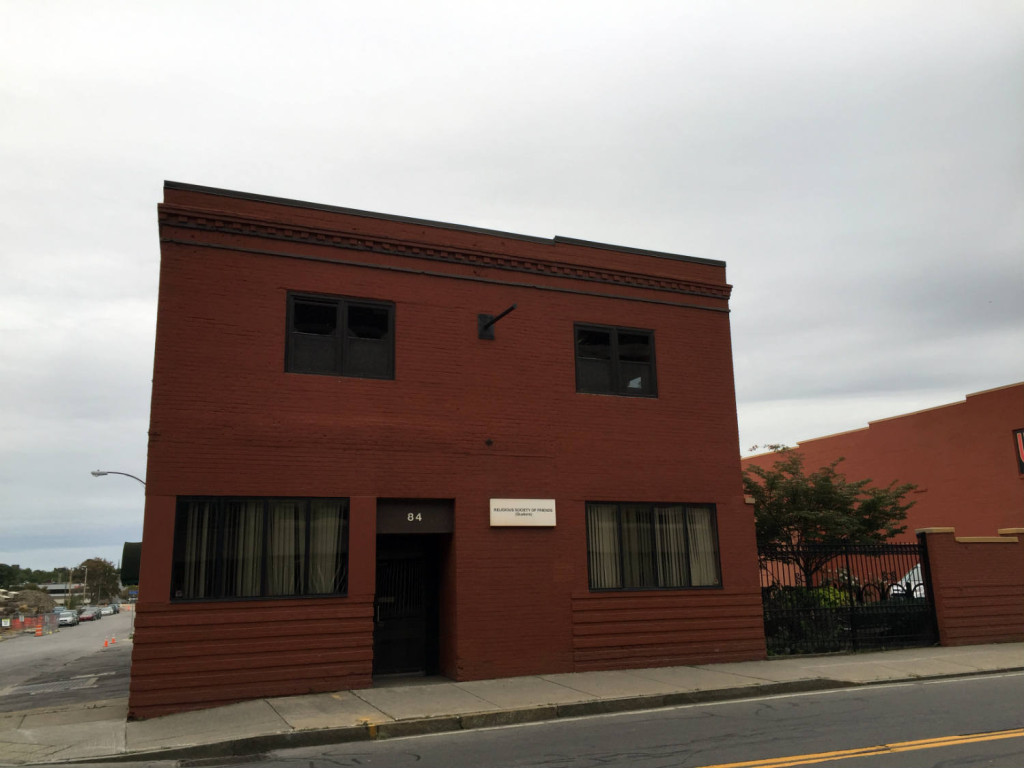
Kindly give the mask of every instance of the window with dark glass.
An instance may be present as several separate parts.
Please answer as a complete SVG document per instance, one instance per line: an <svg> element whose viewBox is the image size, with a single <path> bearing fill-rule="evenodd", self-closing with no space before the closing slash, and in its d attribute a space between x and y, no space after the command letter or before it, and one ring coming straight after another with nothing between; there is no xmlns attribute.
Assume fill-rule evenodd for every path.
<svg viewBox="0 0 1024 768"><path fill-rule="evenodd" d="M176 512L171 599L221 599L345 594L347 586L348 552L348 499L179 497Z"/></svg>
<svg viewBox="0 0 1024 768"><path fill-rule="evenodd" d="M393 378L393 328L394 308L392 304L355 299L294 294L289 296L286 370L290 372L387 379Z"/></svg>
<svg viewBox="0 0 1024 768"><path fill-rule="evenodd" d="M654 361L654 336L652 331L591 325L575 325L575 347L577 391L584 393L652 397L657 395Z"/></svg>
<svg viewBox="0 0 1024 768"><path fill-rule="evenodd" d="M586 506L586 525L589 583L592 590L619 589L652 589L720 586L719 556L714 506L708 505L588 502Z"/></svg>

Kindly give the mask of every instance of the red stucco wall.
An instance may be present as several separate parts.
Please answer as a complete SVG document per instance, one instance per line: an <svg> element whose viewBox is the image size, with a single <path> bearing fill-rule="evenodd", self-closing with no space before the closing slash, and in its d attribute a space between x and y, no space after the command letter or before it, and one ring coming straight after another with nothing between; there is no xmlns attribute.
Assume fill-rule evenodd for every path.
<svg viewBox="0 0 1024 768"><path fill-rule="evenodd" d="M509 237L168 187L160 211L162 254L142 571L132 674L131 711L136 718L255 697L370 686L376 497L454 498L456 524L441 580L441 672L458 680L596 668L760 658L764 647L752 514L742 496L724 267L569 243ZM169 601L175 496L179 495L343 496L352 498L349 595L337 598L194 604ZM588 590L584 506L587 500L674 501L716 504L723 586L713 589L592 594ZM308 291L395 302L395 379L386 381L284 373L286 292ZM573 322L589 322L655 330L658 397L649 399L578 394L574 389ZM488 517L489 498L555 498L558 524L553 528L491 528ZM496 313L515 303L518 309L498 324L493 342L477 339L477 312Z"/></svg>
<svg viewBox="0 0 1024 768"><path fill-rule="evenodd" d="M839 468L851 481L870 477L875 485L884 486L893 481L915 483L919 488L908 497L916 502L908 513L907 530L898 540L914 541L916 528L955 527L960 536L986 536L998 529L1024 526L1024 477L1018 470L1014 432L1024 427L1024 383L1020 383L967 396L965 401L873 422L866 428L800 442L796 448L805 456L805 469L811 471L844 456ZM770 466L777 458L769 453L744 459L744 465Z"/></svg>

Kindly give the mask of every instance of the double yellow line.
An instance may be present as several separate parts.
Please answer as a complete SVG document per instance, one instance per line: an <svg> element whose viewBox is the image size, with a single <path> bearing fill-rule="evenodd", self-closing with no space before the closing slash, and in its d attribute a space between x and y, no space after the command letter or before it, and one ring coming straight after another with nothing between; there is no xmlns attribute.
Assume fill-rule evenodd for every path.
<svg viewBox="0 0 1024 768"><path fill-rule="evenodd" d="M967 735L961 735L888 744L854 749L741 762L702 766L702 768L783 768L867 756L874 756L925 749L954 746L973 743L1024 737L1024 728Z"/></svg>

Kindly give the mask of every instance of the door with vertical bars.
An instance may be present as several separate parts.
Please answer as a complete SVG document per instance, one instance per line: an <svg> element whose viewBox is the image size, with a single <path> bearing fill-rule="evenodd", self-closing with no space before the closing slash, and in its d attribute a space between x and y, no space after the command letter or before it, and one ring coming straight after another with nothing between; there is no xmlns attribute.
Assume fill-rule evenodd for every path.
<svg viewBox="0 0 1024 768"><path fill-rule="evenodd" d="M373 671L374 675L403 674L423 674L426 670L428 585L426 555L423 551L378 549L376 584L374 607L374 650Z"/></svg>

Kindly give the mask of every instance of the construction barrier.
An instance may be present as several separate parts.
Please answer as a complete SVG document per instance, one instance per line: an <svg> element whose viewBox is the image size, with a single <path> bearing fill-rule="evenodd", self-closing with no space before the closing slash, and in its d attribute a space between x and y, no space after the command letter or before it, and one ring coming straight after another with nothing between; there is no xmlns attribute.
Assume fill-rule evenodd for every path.
<svg viewBox="0 0 1024 768"><path fill-rule="evenodd" d="M58 617L54 612L37 616L30 616L14 618L4 618L0 626L0 636L7 636L24 633L39 636L52 634L58 630Z"/></svg>

